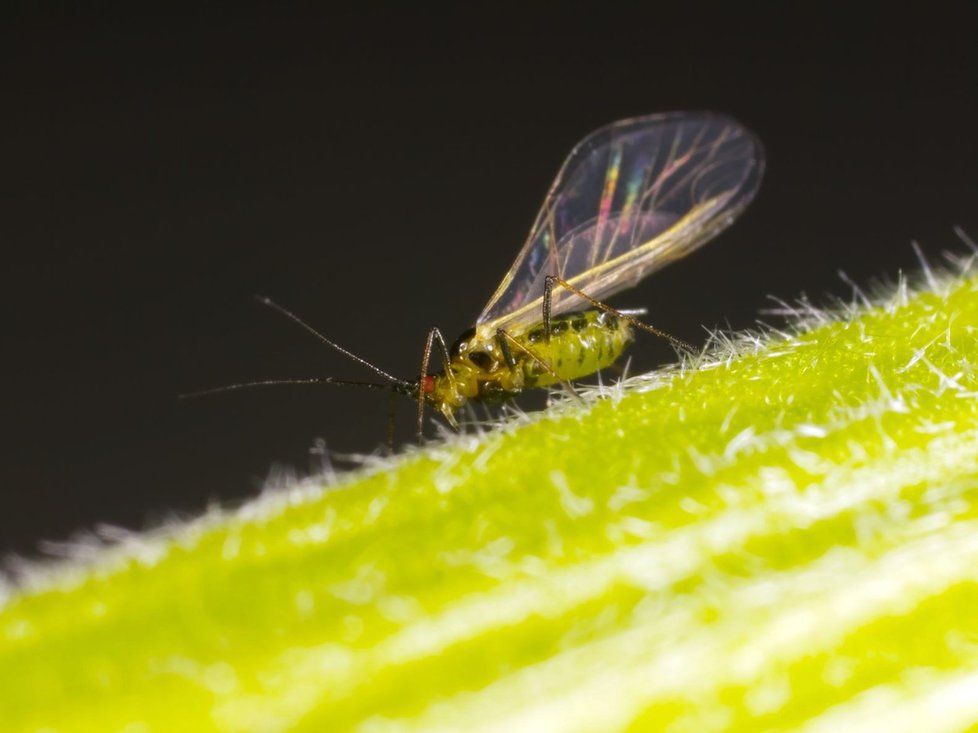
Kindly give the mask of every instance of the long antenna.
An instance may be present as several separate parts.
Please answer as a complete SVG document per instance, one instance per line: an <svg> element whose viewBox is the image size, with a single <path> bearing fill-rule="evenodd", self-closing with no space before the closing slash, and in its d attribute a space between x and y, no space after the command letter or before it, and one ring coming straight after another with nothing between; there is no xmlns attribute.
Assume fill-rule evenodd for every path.
<svg viewBox="0 0 978 733"><path fill-rule="evenodd" d="M256 387L287 385L298 385L329 384L345 386L355 386L378 389L389 389L388 385L379 383L357 381L340 379L329 377L315 377L309 378L263 380L231 384L219 387L178 395L179 399L186 399Z"/></svg>
<svg viewBox="0 0 978 733"><path fill-rule="evenodd" d="M352 353L329 339L289 310L279 305L266 296L255 296L258 302L279 312L299 325L329 346L353 360L365 366L391 382L405 385L405 381L397 378L362 358Z"/></svg>

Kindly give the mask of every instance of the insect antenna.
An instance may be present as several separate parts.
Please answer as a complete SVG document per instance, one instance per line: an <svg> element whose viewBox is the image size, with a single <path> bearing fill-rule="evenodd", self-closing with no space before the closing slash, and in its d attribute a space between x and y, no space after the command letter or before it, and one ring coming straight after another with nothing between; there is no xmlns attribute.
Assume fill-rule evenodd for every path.
<svg viewBox="0 0 978 733"><path fill-rule="evenodd" d="M255 296L258 302L277 311L293 321L324 343L353 360L367 367L376 373L393 383L404 386L408 384L405 380L398 379L371 363L356 355L332 341L292 312L265 296Z"/></svg>
<svg viewBox="0 0 978 733"><path fill-rule="evenodd" d="M286 385L304 385L327 384L345 386L353 386L385 390L390 389L390 385L382 383L369 382L341 379L330 377L314 377L308 378L262 380L230 384L222 386L178 395L178 399L188 399L251 388L258 387Z"/></svg>

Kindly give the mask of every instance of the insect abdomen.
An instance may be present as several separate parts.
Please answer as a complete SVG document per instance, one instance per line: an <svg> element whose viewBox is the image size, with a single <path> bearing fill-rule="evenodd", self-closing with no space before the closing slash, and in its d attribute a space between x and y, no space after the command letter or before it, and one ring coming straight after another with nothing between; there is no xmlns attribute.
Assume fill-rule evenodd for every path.
<svg viewBox="0 0 978 733"><path fill-rule="evenodd" d="M528 356L520 361L527 387L539 387L551 385L559 381L572 381L589 375L614 363L633 338L629 323L614 315L594 310L559 317L552 320L551 339L547 342L542 324L518 338L528 349L549 365L550 370Z"/></svg>

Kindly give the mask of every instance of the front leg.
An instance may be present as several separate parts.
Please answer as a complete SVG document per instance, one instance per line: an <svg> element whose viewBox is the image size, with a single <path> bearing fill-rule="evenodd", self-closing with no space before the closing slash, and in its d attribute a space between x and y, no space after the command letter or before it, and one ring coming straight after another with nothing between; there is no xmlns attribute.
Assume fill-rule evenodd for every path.
<svg viewBox="0 0 978 733"><path fill-rule="evenodd" d="M429 376L429 369L431 353L435 342L437 341L441 349L445 374L452 388L453 393L457 391L454 374L451 370L450 357L443 335L437 327L431 327L426 340L422 360L418 384L417 411L417 434L419 442L423 437L423 424L425 400L425 385ZM452 420L448 421L458 430L458 424Z"/></svg>

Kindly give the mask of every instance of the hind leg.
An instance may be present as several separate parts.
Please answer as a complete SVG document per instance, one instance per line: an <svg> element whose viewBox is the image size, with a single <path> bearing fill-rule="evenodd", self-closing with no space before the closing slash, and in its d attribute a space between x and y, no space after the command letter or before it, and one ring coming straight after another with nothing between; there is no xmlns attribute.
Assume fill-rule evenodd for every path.
<svg viewBox="0 0 978 733"><path fill-rule="evenodd" d="M545 284L543 302L543 314L545 337L549 342L551 331L551 318L553 287L557 285L585 300L597 309L614 315L625 320L635 327L666 340L676 348L689 353L695 353L694 347L686 342L639 320L632 315L635 311L616 309L588 295L559 277L548 275L545 279Z"/></svg>

